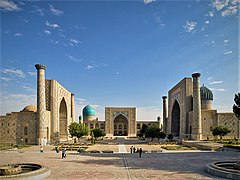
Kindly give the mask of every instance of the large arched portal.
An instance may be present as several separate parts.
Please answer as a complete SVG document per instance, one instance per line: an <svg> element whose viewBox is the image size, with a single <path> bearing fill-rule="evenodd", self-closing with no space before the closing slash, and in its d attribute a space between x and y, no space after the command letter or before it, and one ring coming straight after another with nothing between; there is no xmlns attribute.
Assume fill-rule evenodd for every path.
<svg viewBox="0 0 240 180"><path fill-rule="evenodd" d="M114 136L127 136L128 134L128 121L127 119L124 115L120 114L119 115L115 117L114 122Z"/></svg>
<svg viewBox="0 0 240 180"><path fill-rule="evenodd" d="M171 127L171 131L174 136L179 136L180 128L180 107L177 101L175 101L172 109L172 114Z"/></svg>
<svg viewBox="0 0 240 180"><path fill-rule="evenodd" d="M63 98L60 104L59 113L59 123L60 139L65 140L63 139L67 139L67 108L65 99Z"/></svg>

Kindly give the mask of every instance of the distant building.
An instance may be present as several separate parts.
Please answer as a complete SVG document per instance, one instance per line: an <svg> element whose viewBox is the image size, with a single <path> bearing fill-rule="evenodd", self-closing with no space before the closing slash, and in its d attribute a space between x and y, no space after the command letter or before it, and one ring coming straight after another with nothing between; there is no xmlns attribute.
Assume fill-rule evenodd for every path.
<svg viewBox="0 0 240 180"><path fill-rule="evenodd" d="M240 138L240 122L237 118L234 113L219 113L215 110L212 109L213 93L205 86L200 87L200 73L196 73L192 75L193 79L191 78L185 78L172 88L168 93L168 109L167 106L167 96L163 96L163 127L164 131L168 134L172 133L174 136L178 136L184 138L195 140L205 140L214 138L211 130L215 127L220 125L228 127L232 131L226 136L223 137L229 139L236 138Z"/></svg>
<svg viewBox="0 0 240 180"><path fill-rule="evenodd" d="M31 105L26 106L22 111L18 112L7 113L6 116L0 116L0 143L25 144L34 144L45 145L48 143L56 143L60 141L68 140L69 135L68 130L68 126L71 122L75 121L74 100L74 95L67 90L60 84L55 80L45 80L45 65L37 64L35 66L37 70L38 74L37 79L37 106Z"/></svg>
<svg viewBox="0 0 240 180"><path fill-rule="evenodd" d="M83 116L80 116L79 121L84 123L91 129L95 128L99 128L105 131L106 135L106 137L123 136L132 137L136 137L142 127L143 124L148 125L154 125L160 127L161 127L160 119L159 119L155 121L137 121L136 118L136 108L134 107L106 107L105 110L105 121L99 121L97 117L96 116L96 112L95 110L92 106L88 105L87 106L83 108Z"/></svg>

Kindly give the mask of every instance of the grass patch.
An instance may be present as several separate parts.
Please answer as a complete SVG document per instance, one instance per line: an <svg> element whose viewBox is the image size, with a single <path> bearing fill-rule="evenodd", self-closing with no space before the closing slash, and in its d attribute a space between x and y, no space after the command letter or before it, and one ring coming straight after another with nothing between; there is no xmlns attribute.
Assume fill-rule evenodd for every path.
<svg viewBox="0 0 240 180"><path fill-rule="evenodd" d="M6 144L0 144L0 150L7 150L15 148L20 149L32 146L30 145L20 145Z"/></svg>
<svg viewBox="0 0 240 180"><path fill-rule="evenodd" d="M161 148L168 150L195 150L195 149L185 145L174 145L172 146L161 146Z"/></svg>
<svg viewBox="0 0 240 180"><path fill-rule="evenodd" d="M216 141L214 142L219 143L226 145L240 145L240 139L224 140L225 139Z"/></svg>

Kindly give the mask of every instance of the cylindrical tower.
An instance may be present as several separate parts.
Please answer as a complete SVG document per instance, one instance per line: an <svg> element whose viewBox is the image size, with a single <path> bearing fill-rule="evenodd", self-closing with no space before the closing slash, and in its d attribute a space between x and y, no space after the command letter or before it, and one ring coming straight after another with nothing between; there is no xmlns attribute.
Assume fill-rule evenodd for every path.
<svg viewBox="0 0 240 180"><path fill-rule="evenodd" d="M167 101L167 96L162 96L163 102L163 130L166 134L167 132L167 104L166 99Z"/></svg>
<svg viewBox="0 0 240 180"><path fill-rule="evenodd" d="M38 129L38 144L41 145L46 145L47 141L47 133L46 114L46 108L45 89L45 72L46 66L41 64L36 64L35 66L37 70L37 111Z"/></svg>
<svg viewBox="0 0 240 180"><path fill-rule="evenodd" d="M194 73L193 75L192 73L193 81L193 114L192 131L192 139L195 140L201 140L202 138L202 134L201 117L201 106L200 89L200 78L201 74L199 73Z"/></svg>
<svg viewBox="0 0 240 180"><path fill-rule="evenodd" d="M72 122L75 122L75 112L74 99L74 94L71 94L71 112Z"/></svg>

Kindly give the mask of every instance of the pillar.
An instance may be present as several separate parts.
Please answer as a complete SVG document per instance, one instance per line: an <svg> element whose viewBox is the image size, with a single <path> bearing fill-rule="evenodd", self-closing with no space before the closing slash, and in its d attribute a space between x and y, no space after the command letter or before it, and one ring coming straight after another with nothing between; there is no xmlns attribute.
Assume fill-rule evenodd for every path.
<svg viewBox="0 0 240 180"><path fill-rule="evenodd" d="M192 73L193 81L193 110L192 133L192 139L195 140L201 140L202 138L202 133L201 116L201 106L200 89L200 78L201 74L199 73L194 73L193 75Z"/></svg>
<svg viewBox="0 0 240 180"><path fill-rule="evenodd" d="M167 96L162 96L163 102L163 130L166 134L167 132L167 104L166 99L167 101Z"/></svg>
<svg viewBox="0 0 240 180"><path fill-rule="evenodd" d="M47 139L47 128L46 111L46 107L45 88L45 72L46 66L41 64L36 64L35 66L37 70L37 113L38 131L38 144L41 145L46 145Z"/></svg>
<svg viewBox="0 0 240 180"><path fill-rule="evenodd" d="M71 114L72 122L73 122L77 121L75 119L75 111L74 98L74 94L71 94Z"/></svg>

